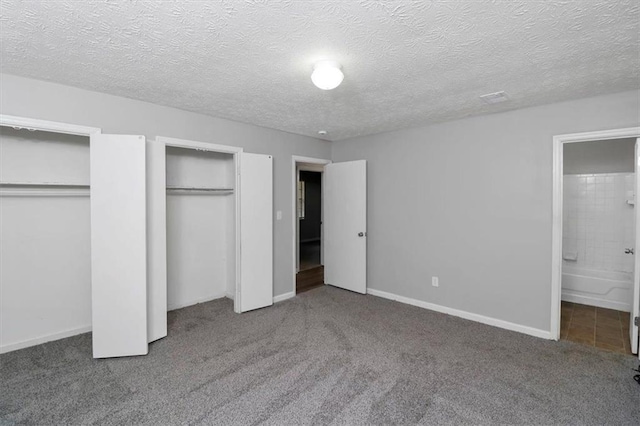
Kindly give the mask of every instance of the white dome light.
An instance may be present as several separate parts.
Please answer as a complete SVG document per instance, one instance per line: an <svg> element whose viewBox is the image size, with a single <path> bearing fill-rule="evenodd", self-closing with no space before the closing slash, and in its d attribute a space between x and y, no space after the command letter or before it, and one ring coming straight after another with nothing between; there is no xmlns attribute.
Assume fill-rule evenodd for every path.
<svg viewBox="0 0 640 426"><path fill-rule="evenodd" d="M343 80L344 76L338 63L334 61L325 60L317 62L314 66L314 70L311 76L312 82L319 88L323 90L331 90L340 85Z"/></svg>

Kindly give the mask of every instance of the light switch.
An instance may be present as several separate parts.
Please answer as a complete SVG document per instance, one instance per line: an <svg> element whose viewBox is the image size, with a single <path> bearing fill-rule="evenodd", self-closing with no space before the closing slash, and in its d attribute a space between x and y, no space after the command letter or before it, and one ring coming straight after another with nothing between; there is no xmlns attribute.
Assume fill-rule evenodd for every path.
<svg viewBox="0 0 640 426"><path fill-rule="evenodd" d="M279 220L283 219L282 218L282 211L277 211L276 215L276 219Z"/></svg>

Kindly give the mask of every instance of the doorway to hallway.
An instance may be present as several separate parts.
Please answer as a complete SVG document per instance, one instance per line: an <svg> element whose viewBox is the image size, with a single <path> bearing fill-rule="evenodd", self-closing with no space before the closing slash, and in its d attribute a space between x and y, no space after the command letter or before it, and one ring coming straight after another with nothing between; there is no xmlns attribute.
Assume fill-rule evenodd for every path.
<svg viewBox="0 0 640 426"><path fill-rule="evenodd" d="M298 260L299 270L296 276L296 293L303 292L324 284L324 271L321 254L322 248L322 173L314 166L315 170L305 170L306 166L301 164L298 172L297 193L298 245Z"/></svg>

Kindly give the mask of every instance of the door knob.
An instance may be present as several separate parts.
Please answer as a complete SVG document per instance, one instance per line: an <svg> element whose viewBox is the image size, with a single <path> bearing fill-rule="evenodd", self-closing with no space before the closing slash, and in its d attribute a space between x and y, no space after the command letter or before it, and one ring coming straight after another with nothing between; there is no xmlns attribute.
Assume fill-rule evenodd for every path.
<svg viewBox="0 0 640 426"><path fill-rule="evenodd" d="M363 232L359 232L358 235L360 237L364 237L365 235L365 233Z"/></svg>
<svg viewBox="0 0 640 426"><path fill-rule="evenodd" d="M632 254L633 256L634 252L634 249L632 248L626 248L625 250L625 254Z"/></svg>

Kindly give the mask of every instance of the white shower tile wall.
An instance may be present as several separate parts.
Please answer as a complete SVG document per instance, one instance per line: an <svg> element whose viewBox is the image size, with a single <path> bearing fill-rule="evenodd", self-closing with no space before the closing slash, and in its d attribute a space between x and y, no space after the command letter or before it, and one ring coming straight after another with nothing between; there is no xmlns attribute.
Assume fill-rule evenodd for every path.
<svg viewBox="0 0 640 426"><path fill-rule="evenodd" d="M563 226L563 252L577 251L577 260L573 261L563 260L564 264L573 265L590 269L633 272L634 264L634 255L625 254L625 248L634 248L634 211L637 207L632 204L635 199L635 173L613 173L611 174L588 174L564 175Z"/></svg>

